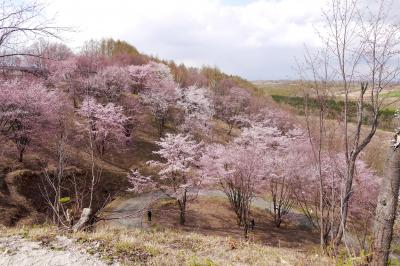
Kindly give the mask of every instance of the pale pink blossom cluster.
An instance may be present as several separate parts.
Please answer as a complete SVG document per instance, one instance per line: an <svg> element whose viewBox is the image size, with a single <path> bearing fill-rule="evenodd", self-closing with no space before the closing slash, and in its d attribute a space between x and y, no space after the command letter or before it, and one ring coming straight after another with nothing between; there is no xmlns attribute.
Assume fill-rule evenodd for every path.
<svg viewBox="0 0 400 266"><path fill-rule="evenodd" d="M123 108L112 103L108 103L105 105L99 103L92 97L85 98L77 112L83 118L81 122L76 122L80 131L89 137L93 141L100 156L103 156L109 149L111 145L122 143L127 138L127 132L124 124L128 123L128 117L125 116L123 112Z"/></svg>
<svg viewBox="0 0 400 266"><path fill-rule="evenodd" d="M183 131L195 133L198 132L206 133L210 133L213 125L212 120L215 113L214 106L211 93L208 89L201 87L191 86L187 88L182 88L178 89L178 98L177 105L184 110L184 123L180 126Z"/></svg>
<svg viewBox="0 0 400 266"><path fill-rule="evenodd" d="M0 133L5 137L15 143L20 154L20 162L24 152L34 138L40 135L43 138L45 134L52 134L60 115L59 108L63 101L62 97L56 91L50 91L41 83L34 80L26 79L16 79L0 83Z"/></svg>
<svg viewBox="0 0 400 266"><path fill-rule="evenodd" d="M148 161L147 164L153 168L158 169L158 179L142 176L137 170L133 170L128 176L128 180L131 186L130 190L139 193L152 188L160 189L166 193L171 197L181 197L184 190L198 187L202 181L199 175L193 173L197 166L197 163L203 152L203 148L204 144L201 142L199 143L193 139L191 135L181 134L173 134L167 133L166 136L156 143L161 148L158 150L153 152L161 157L161 161Z"/></svg>

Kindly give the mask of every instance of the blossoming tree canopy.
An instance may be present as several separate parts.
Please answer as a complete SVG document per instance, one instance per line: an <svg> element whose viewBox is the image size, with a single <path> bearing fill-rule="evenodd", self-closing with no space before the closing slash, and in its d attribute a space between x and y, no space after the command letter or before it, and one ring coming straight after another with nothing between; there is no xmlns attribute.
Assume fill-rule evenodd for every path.
<svg viewBox="0 0 400 266"><path fill-rule="evenodd" d="M200 176L192 173L197 164L197 162L202 155L203 143L195 141L190 135L178 134L172 134L168 133L156 143L161 149L153 152L161 157L161 161L147 161L148 165L158 170L158 179L144 176L139 173L135 168L128 176L128 181L132 187L129 191L138 192L142 192L147 190L158 189L162 191L170 197L175 199L180 209L180 223L184 225L186 206L189 199L190 201L190 193L193 193L199 186L202 180Z"/></svg>
<svg viewBox="0 0 400 266"><path fill-rule="evenodd" d="M177 105L183 109L184 113L184 122L181 126L182 130L196 133L197 132L205 132L209 133L211 129L213 124L212 119L215 113L214 106L211 93L208 89L200 87L195 86L191 86L187 88L180 88L177 90L178 94L178 98Z"/></svg>
<svg viewBox="0 0 400 266"><path fill-rule="evenodd" d="M58 92L54 91L50 91L41 83L34 80L26 79L17 79L1 83L0 92L0 130L3 136L14 142L17 147L19 154L19 160L22 161L24 152L33 139L37 139L39 135L43 136L43 134L51 133L60 113L57 107L62 101Z"/></svg>
<svg viewBox="0 0 400 266"><path fill-rule="evenodd" d="M117 143L122 143L127 137L128 133L125 126L128 121L128 117L125 116L123 112L123 108L113 103L108 103L105 105L100 104L93 97L86 97L77 113L83 118L83 122L76 122L81 131L85 133L95 145L98 153L102 157L108 150L110 145L114 145Z"/></svg>

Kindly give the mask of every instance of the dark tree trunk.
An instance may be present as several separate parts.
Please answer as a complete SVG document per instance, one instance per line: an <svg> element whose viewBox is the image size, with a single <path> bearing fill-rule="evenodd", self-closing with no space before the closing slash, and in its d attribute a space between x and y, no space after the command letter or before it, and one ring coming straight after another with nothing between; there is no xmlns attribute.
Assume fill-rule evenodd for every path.
<svg viewBox="0 0 400 266"><path fill-rule="evenodd" d="M231 136L232 128L233 130L233 125L229 124L229 130L227 134L229 136Z"/></svg>
<svg viewBox="0 0 400 266"><path fill-rule="evenodd" d="M179 209L180 211L180 215L179 219L180 225L184 225L185 223L185 219L186 203L187 199L186 190L185 190L183 195L182 200L178 200Z"/></svg>
<svg viewBox="0 0 400 266"><path fill-rule="evenodd" d="M245 222L244 227L244 233L245 239L248 239L248 233L249 229L248 231L249 227L247 222Z"/></svg>
<svg viewBox="0 0 400 266"><path fill-rule="evenodd" d="M21 162L23 162L24 150L25 149L21 149L20 151L19 149L19 162L23 163Z"/></svg>
<svg viewBox="0 0 400 266"><path fill-rule="evenodd" d="M180 225L184 225L185 223L185 210L181 210L180 213L180 221L179 219Z"/></svg>
<svg viewBox="0 0 400 266"><path fill-rule="evenodd" d="M398 202L400 178L400 148L391 147L389 151L385 166L384 176L381 183L379 193L374 222L374 249L372 265L377 266L381 266L388 265L388 261L393 233L393 227L396 215Z"/></svg>
<svg viewBox="0 0 400 266"><path fill-rule="evenodd" d="M275 226L278 228L280 228L282 221L281 219L277 219L276 221L275 219Z"/></svg>
<svg viewBox="0 0 400 266"><path fill-rule="evenodd" d="M158 118L158 129L159 137L162 137L164 134L165 125L166 121L166 118L162 117L164 118Z"/></svg>

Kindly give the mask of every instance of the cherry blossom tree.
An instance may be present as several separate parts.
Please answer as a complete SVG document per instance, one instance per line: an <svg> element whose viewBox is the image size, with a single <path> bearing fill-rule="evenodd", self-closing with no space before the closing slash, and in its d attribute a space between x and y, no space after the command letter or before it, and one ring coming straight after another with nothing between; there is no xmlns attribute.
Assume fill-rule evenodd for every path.
<svg viewBox="0 0 400 266"><path fill-rule="evenodd" d="M76 56L72 56L62 60L50 60L48 66L48 70L49 74L48 77L47 82L51 87L64 88L69 95L72 99L74 108L78 108L78 103L79 95L82 94L82 80L77 60L78 60Z"/></svg>
<svg viewBox="0 0 400 266"><path fill-rule="evenodd" d="M276 226L279 227L287 214L295 203L295 198L293 194L293 186L296 180L292 177L298 169L291 167L290 161L296 162L301 155L301 151L296 147L303 147L307 144L303 130L293 124L289 127L279 120L285 117L284 113L278 112L277 113L264 111L262 115L245 119L249 126L242 128L241 135L226 145L217 144L209 146L201 161L201 169L210 180L220 185L221 189L227 196L238 219L238 224L244 226L245 236L247 236L250 208L252 199L257 195L261 195L268 192L272 195L273 209L273 214Z"/></svg>
<svg viewBox="0 0 400 266"><path fill-rule="evenodd" d="M267 126L259 123L255 123L249 128L245 128L240 136L231 143L225 146L218 144L209 146L207 151L202 158L202 169L209 178L220 185L221 190L226 194L237 217L238 224L244 226L244 233L246 238L249 224L251 202L261 188L266 186L268 182L271 170L268 166L272 160L270 156L271 151L275 150L279 143L285 140L280 131L276 128Z"/></svg>
<svg viewBox="0 0 400 266"><path fill-rule="evenodd" d="M208 146L205 154L202 158L201 162L202 170L211 182L219 184L221 190L225 193L229 200L232 209L235 213L237 217L237 224L244 226L244 234L246 238L250 219L250 211L251 203L256 194L257 186L262 182L265 177L262 170L262 156L259 151L251 148L238 145L232 145L224 146L220 144Z"/></svg>
<svg viewBox="0 0 400 266"><path fill-rule="evenodd" d="M235 120L234 118L238 115L245 113L248 109L250 105L251 94L246 90L242 88L236 86L215 95L214 101L215 105L216 117L227 123L229 128L228 135L230 135L233 128L235 124Z"/></svg>
<svg viewBox="0 0 400 266"><path fill-rule="evenodd" d="M281 112L274 116L270 113L270 117L265 116L263 120L256 122L251 122L251 126L243 129L241 136L234 141L237 143L246 146L254 147L252 149L259 149L262 156L261 161L263 165L260 166L264 180L263 184L258 184L258 190L267 189L272 197L274 222L279 228L286 215L288 215L293 205L295 200L292 189L294 182L292 177L294 173L288 162L297 160L301 153L297 152L298 148L305 144L304 134L303 130L292 125L292 129L283 130L276 127L282 125L279 122Z"/></svg>
<svg viewBox="0 0 400 266"><path fill-rule="evenodd" d="M154 67L153 68L154 64L150 63L149 64L143 65L134 65L128 66L128 70L129 78L132 84L131 88L131 92L135 94L137 94L147 88L147 80L151 78L154 75L152 75Z"/></svg>
<svg viewBox="0 0 400 266"><path fill-rule="evenodd" d="M80 225L77 225L77 229L85 225L94 214L92 207L96 184L100 181L102 174L102 168L96 163L95 156L95 151L102 159L110 147L124 142L127 138L127 133L124 126L128 119L123 113L123 108L112 103L109 103L105 105L100 104L93 97L86 97L77 112L81 118L80 120L76 122L78 129L82 134L82 137L88 144L90 154L91 170L90 174L91 178L89 192L89 200L88 207L83 209L81 219Z"/></svg>
<svg viewBox="0 0 400 266"><path fill-rule="evenodd" d="M100 104L93 97L86 97L77 113L82 117L83 121L77 122L79 129L88 137L91 146L92 144L100 157L104 156L111 146L124 142L129 132L126 131L125 125L128 121L128 117L124 115L122 107L118 106L113 103L109 103L105 105Z"/></svg>
<svg viewBox="0 0 400 266"><path fill-rule="evenodd" d="M152 177L148 177L141 175L135 168L128 176L128 180L132 187L128 190L135 192L140 193L146 190L151 190L158 189L162 191L171 198L175 199L179 208L180 216L179 223L184 226L187 203L193 198L193 194L202 182L201 176L194 173L194 167L196 167L198 159L202 156L203 143L199 143L192 139L191 135L177 134L168 134L156 143L161 148L157 151L152 152L158 154L162 160L158 161L149 161L147 164L158 170L158 178Z"/></svg>
<svg viewBox="0 0 400 266"><path fill-rule="evenodd" d="M19 161L22 162L25 151L32 142L32 140L36 139L52 132L56 124L59 113L57 108L62 102L59 94L53 91L48 91L45 86L35 80L28 80L24 79L20 80L2 81L0 85L0 133L9 140L13 141L17 148L19 155Z"/></svg>
<svg viewBox="0 0 400 266"><path fill-rule="evenodd" d="M174 104L176 99L175 88L170 87L163 89L154 89L147 91L141 95L142 102L149 108L157 127L158 134L161 138L164 133L166 124L169 114L170 110Z"/></svg>
<svg viewBox="0 0 400 266"><path fill-rule="evenodd" d="M302 155L298 157L297 161L291 161L291 167L293 167L293 177L297 180L294 192L296 196L298 205L314 227L323 232L323 239L325 247L331 239L332 240L336 231L340 226L341 218L340 214L341 190L341 184L345 177L345 157L341 154L330 154L323 152L321 158L321 170L312 154L312 152L309 147L308 150L303 150ZM363 233L359 235L360 248L365 250L366 238L373 216L377 194L377 182L379 182L379 178L360 158L356 163L355 179L352 197L352 204L348 215L354 219L355 231ZM319 182L321 174L323 181L323 209L320 208ZM320 223L321 217L324 223ZM319 228L322 224L323 228Z"/></svg>
<svg viewBox="0 0 400 266"><path fill-rule="evenodd" d="M147 64L143 65L132 65L128 67L129 79L131 80L132 86L131 88L133 93L137 94L144 91L144 90L154 88L165 82L174 82L173 77L167 65L161 63L157 63L152 61Z"/></svg>
<svg viewBox="0 0 400 266"><path fill-rule="evenodd" d="M182 131L188 131L194 133L198 132L209 133L212 127L212 119L214 115L214 108L210 91L208 89L195 86L189 86L191 87L178 89L178 98L177 105L183 109L185 114L184 118L184 122L181 126Z"/></svg>
<svg viewBox="0 0 400 266"><path fill-rule="evenodd" d="M102 69L96 74L88 78L86 82L86 86L91 95L98 97L107 101L114 102L119 99L124 92L128 91L130 82L128 71L125 67L113 66L109 66L103 69Z"/></svg>
<svg viewBox="0 0 400 266"><path fill-rule="evenodd" d="M150 63L150 64L143 67L150 70L145 72L140 75L144 77L144 89L139 94L143 103L149 108L152 115L157 126L158 133L160 137L163 135L165 128L166 121L167 121L170 109L175 105L177 98L176 90L177 86L173 79L168 67L166 65L154 63Z"/></svg>

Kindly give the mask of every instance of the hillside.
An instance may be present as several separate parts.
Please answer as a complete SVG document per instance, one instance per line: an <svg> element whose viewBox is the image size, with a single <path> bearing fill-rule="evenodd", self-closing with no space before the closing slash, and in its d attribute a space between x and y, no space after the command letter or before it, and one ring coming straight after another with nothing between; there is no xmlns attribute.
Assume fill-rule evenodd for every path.
<svg viewBox="0 0 400 266"><path fill-rule="evenodd" d="M397 1L378 0L374 1L309 0L251 1L236 0L170 1L72 1L0 0L0 265L21 266L83 265L360 265L383 266L400 264L400 224L398 218L400 186L400 64L400 24L395 11L400 7Z"/></svg>
<svg viewBox="0 0 400 266"><path fill-rule="evenodd" d="M229 237L207 236L195 233L187 233L183 234L179 231L163 230L141 230L123 231L113 230L111 235L109 230L100 230L92 233L88 232L61 235L53 228L46 227L39 228L5 229L0 229L0 250L4 254L0 259L0 263L17 263L22 266L29 265L34 261L39 265L46 265L60 261L72 263L62 265L77 265L74 263L94 263L92 265L138 265L265 265L328 265L332 263L330 259L310 253L304 254L291 249L283 248L275 248L235 239Z"/></svg>
<svg viewBox="0 0 400 266"><path fill-rule="evenodd" d="M52 236L46 243L61 234L69 239L55 240L55 247L42 251L50 258L61 242L81 241L90 246L77 261L93 260L100 264L108 260L117 263L130 262L159 265L164 260L172 266L178 262L191 265L223 265L226 259L233 265L288 265L331 264L330 259L317 255L320 244L319 215L329 215L332 223L325 234L325 246L330 240L338 215L339 197L329 198L329 212L320 213L318 198L317 166L309 142L316 134L314 126L307 128L302 117L294 110L274 101L265 86L282 86L281 81L265 84L260 88L239 77L227 75L216 68L191 68L142 54L134 47L123 41L103 40L93 41L81 53L74 53L61 44L53 44L43 54L63 58L59 60L38 58L36 64L41 65L46 76L38 76L15 69L3 72L0 94L0 107L6 111L0 128L2 149L0 156L0 223L13 229L4 229L5 234L23 232L23 236L43 230ZM382 168L382 160L366 152L357 162L354 198L356 202L350 209L347 243L354 250L351 254L341 250L335 261L356 261L362 263L369 258L367 254L357 255L368 246L367 240L371 233L372 204ZM327 162L324 177L328 179L325 195L339 195L342 170L335 166L345 164L338 145L322 155ZM5 246L12 245L21 250L37 247L37 244L16 237L2 240ZM341 141L336 134L338 125L332 122L327 131L336 145ZM72 255L74 248L66 247L60 258ZM5 258L15 264L15 251ZM101 253L102 262L87 255ZM93 241L98 241L94 251L91 246ZM213 250L213 244L225 248ZM22 256L29 262L29 253ZM387 137L382 131L379 136Z"/></svg>

